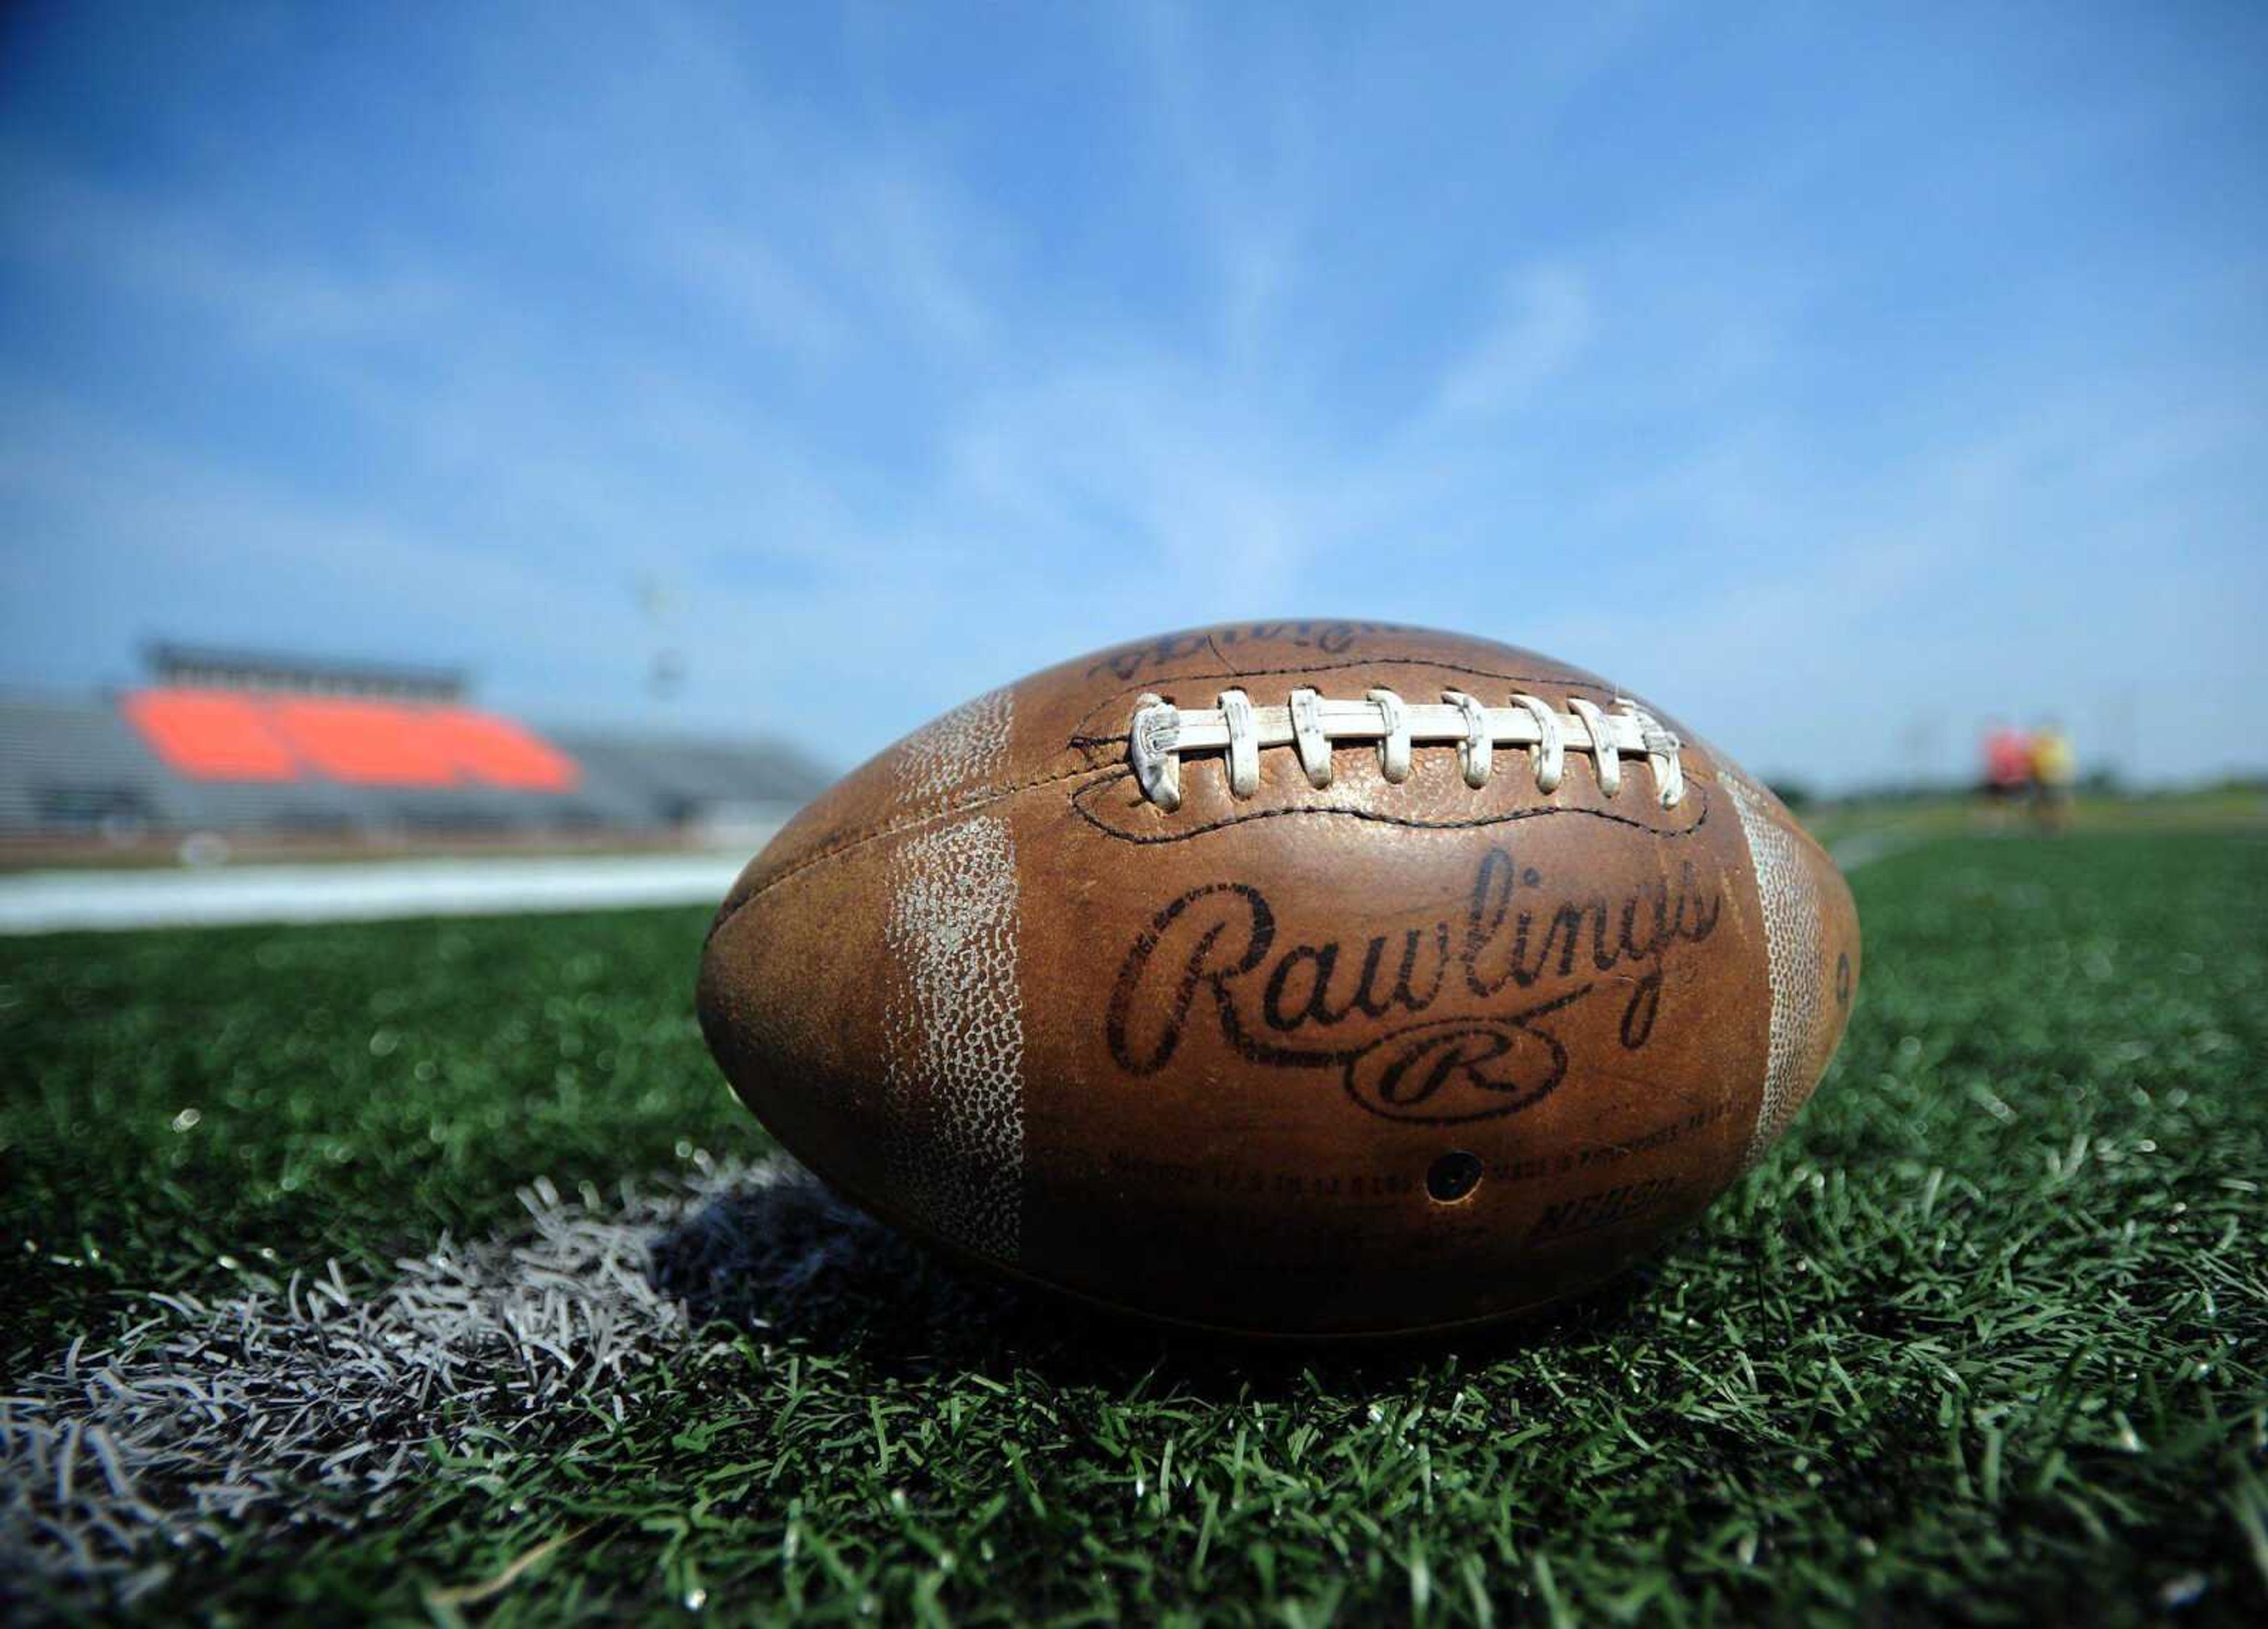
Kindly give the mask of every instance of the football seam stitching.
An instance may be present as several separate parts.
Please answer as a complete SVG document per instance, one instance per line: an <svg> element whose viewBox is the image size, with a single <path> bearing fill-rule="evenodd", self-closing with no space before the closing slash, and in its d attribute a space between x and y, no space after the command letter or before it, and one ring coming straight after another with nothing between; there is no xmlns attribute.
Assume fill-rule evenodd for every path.
<svg viewBox="0 0 2268 1629"><path fill-rule="evenodd" d="M1428 822L1345 807L1287 807L1250 812L1197 826L1187 831L1144 837L1116 829L1086 808L1075 793L1069 800L1071 808L1084 821L1104 835L1138 845L1157 845L1183 841L1252 822L1292 815L1346 817L1415 830L1467 830L1554 814L1588 815L1668 839L1685 839L1708 823L1715 800L1705 799L1699 816L1689 828L1668 829L1605 810L1548 805L1456 821ZM1130 777L1131 770L1122 770L1097 778L1098 786ZM1707 781L1707 776L1695 775L1694 778Z"/></svg>
<svg viewBox="0 0 2268 1629"><path fill-rule="evenodd" d="M806 870L868 844L942 819L959 815L1046 785L1108 772L1086 764L1072 770L1057 771L1006 785L990 788L961 800L904 819L865 827L807 855L769 880L718 916L703 940L704 947L752 903Z"/></svg>

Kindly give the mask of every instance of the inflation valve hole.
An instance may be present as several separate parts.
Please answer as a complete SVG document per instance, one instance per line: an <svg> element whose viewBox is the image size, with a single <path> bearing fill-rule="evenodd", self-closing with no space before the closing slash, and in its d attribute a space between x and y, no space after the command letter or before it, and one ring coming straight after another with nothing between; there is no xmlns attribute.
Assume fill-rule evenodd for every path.
<svg viewBox="0 0 2268 1629"><path fill-rule="evenodd" d="M1454 1203L1468 1197L1478 1184L1484 1170L1482 1161L1470 1152L1453 1150L1440 1156L1430 1168L1426 1180L1427 1191L1433 1200L1444 1204Z"/></svg>

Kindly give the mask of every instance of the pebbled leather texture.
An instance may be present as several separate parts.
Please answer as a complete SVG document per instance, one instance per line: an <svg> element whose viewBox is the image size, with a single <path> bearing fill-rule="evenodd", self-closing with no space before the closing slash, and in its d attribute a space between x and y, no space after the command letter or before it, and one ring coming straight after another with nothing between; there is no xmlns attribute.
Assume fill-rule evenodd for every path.
<svg viewBox="0 0 2268 1629"><path fill-rule="evenodd" d="M1231 684L1274 706L1301 685L1339 697L1388 686L1414 702L1460 689L1497 705L1515 691L1611 704L1618 692L1595 674L1492 642L1376 624L1305 621L1197 630L1083 657L972 701L883 752L806 807L742 873L711 930L698 992L703 1031L734 1088L792 1154L885 1219L987 1264L1113 1308L1174 1322L1257 1334L1358 1335L1460 1325L1521 1311L1600 1281L1687 1224L1783 1130L1830 1060L1855 995L1860 954L1857 917L1840 873L1773 796L1649 703L1684 742L1685 800L1662 810L1646 761L1625 758L1620 793L1605 797L1588 756L1571 751L1559 788L1540 793L1528 752L1502 748L1485 787L1466 785L1453 748L1419 747L1406 783L1386 782L1374 748L1339 745L1329 787L1312 787L1290 748L1263 750L1256 794L1232 796L1224 756L1189 756L1174 812L1145 801L1126 767L1127 729L1140 695L1204 708Z"/></svg>

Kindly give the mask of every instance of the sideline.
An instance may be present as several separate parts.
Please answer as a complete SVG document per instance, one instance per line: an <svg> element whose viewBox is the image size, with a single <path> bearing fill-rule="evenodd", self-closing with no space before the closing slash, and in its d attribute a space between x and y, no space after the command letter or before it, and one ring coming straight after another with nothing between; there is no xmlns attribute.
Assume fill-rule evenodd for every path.
<svg viewBox="0 0 2268 1629"><path fill-rule="evenodd" d="M0 877L0 935L257 924L292 924L591 910L676 904L714 903L722 899L744 864L770 835L760 831L745 849L687 854L500 859L456 858L307 865L262 865L181 871L45 871Z"/></svg>

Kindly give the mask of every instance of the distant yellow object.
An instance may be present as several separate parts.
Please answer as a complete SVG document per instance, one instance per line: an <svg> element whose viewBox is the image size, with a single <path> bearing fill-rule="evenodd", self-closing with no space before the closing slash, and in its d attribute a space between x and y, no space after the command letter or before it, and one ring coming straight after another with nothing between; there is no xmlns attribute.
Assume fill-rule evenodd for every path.
<svg viewBox="0 0 2268 1629"><path fill-rule="evenodd" d="M2076 757L2069 737L2059 729L2045 728L2034 733L2030 744L2031 767L2035 783L2043 788L2069 787L2076 778Z"/></svg>

